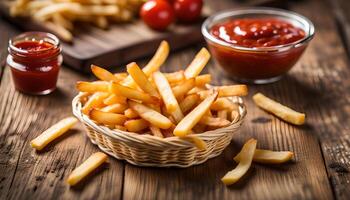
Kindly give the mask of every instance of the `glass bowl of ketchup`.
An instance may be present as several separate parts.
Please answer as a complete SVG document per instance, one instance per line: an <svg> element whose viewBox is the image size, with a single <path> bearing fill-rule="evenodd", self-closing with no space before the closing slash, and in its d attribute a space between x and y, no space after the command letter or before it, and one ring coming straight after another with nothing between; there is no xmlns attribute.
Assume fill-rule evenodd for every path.
<svg viewBox="0 0 350 200"><path fill-rule="evenodd" d="M202 32L207 42L209 48L212 54L219 65L229 76L241 82L250 83L261 84L273 82L279 80L283 75L289 71L298 60L306 48L309 42L314 37L314 26L310 20L303 16L296 13L284 10L271 8L245 8L247 9L231 10L218 13L206 19L202 26Z"/></svg>

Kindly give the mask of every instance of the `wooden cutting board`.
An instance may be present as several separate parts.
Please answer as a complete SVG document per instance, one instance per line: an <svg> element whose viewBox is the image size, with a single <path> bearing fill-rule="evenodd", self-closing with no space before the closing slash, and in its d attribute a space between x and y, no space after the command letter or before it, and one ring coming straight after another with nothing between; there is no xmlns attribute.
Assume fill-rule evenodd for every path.
<svg viewBox="0 0 350 200"><path fill-rule="evenodd" d="M108 68L113 68L142 57L152 55L158 46L161 40L168 40L172 50L175 50L203 40L200 29L201 23L186 25L180 25L178 24L171 26L167 32L159 32L149 29L141 20L137 20L131 24L117 25L111 25L108 30L103 30L90 25L78 25L75 29L73 43L62 43L63 55L65 64L80 71L89 72L91 63ZM0 5L0 13L12 23L26 31L48 31L38 23L24 18L13 18L9 16L9 9L1 0ZM270 0L259 0L257 1L252 1L250 5L269 5L265 3L274 2Z"/></svg>

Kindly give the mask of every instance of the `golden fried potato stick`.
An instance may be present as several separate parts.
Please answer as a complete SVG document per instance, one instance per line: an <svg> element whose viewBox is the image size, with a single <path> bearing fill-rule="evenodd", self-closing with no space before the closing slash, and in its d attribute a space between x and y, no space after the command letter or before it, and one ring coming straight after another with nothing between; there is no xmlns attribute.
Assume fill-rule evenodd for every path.
<svg viewBox="0 0 350 200"><path fill-rule="evenodd" d="M185 81L178 85L172 88L173 93L176 99L178 99L182 97L186 94L192 89L194 88L195 84L195 79L193 78L192 78L185 80Z"/></svg>
<svg viewBox="0 0 350 200"><path fill-rule="evenodd" d="M121 80L119 79L113 74L107 70L95 65L91 65L91 70L94 75L99 79L103 81L114 81L118 82Z"/></svg>
<svg viewBox="0 0 350 200"><path fill-rule="evenodd" d="M162 98L168 112L169 113L173 116L176 121L177 122L178 122L184 117L180 107L177 101L169 84L169 83L166 78L162 73L158 71L153 73L153 79L159 92Z"/></svg>
<svg viewBox="0 0 350 200"><path fill-rule="evenodd" d="M103 103L107 105L120 104L125 104L127 103L127 99L126 97L114 94L109 95L106 99L104 99Z"/></svg>
<svg viewBox="0 0 350 200"><path fill-rule="evenodd" d="M133 119L126 121L124 124L124 125L129 132L139 132L147 128L148 128L149 124L146 120L142 119Z"/></svg>
<svg viewBox="0 0 350 200"><path fill-rule="evenodd" d="M138 113L139 116L145 120L149 122L155 126L160 128L163 129L167 129L173 126L173 123L166 117L160 113L140 103L134 102L136 101L130 101L129 99L128 103L131 108Z"/></svg>
<svg viewBox="0 0 350 200"><path fill-rule="evenodd" d="M170 84L175 83L181 82L181 81L185 80L184 72L185 71L181 70L179 71L178 71L170 73L163 73L164 75L167 79Z"/></svg>
<svg viewBox="0 0 350 200"><path fill-rule="evenodd" d="M116 130L119 131L117 130L123 131L127 131L127 130L124 126L120 125L115 125L114 131L115 130Z"/></svg>
<svg viewBox="0 0 350 200"><path fill-rule="evenodd" d="M202 124L213 127L224 127L230 125L231 122L225 119L212 117L208 116L203 116L199 122L201 124Z"/></svg>
<svg viewBox="0 0 350 200"><path fill-rule="evenodd" d="M76 88L81 92L87 92L91 93L100 92L109 92L110 84L109 82L103 81L86 82L82 81L78 81L76 84Z"/></svg>
<svg viewBox="0 0 350 200"><path fill-rule="evenodd" d="M99 108L104 105L103 104L104 99L108 97L108 93L97 92L92 95L84 105L82 109L82 113L88 115L91 109L95 108Z"/></svg>
<svg viewBox="0 0 350 200"><path fill-rule="evenodd" d="M226 97L223 97L219 98L215 101L211 107L212 110L217 110L215 111L221 110L225 110L223 109L231 111L234 110L238 110L238 105L233 102L227 98Z"/></svg>
<svg viewBox="0 0 350 200"><path fill-rule="evenodd" d="M200 150L206 150L207 148L207 146L205 142L197 136L192 134L193 135L188 135L182 138L183 139L184 139L191 142Z"/></svg>
<svg viewBox="0 0 350 200"><path fill-rule="evenodd" d="M256 105L261 108L273 114L283 120L292 124L297 125L301 125L305 123L305 115L304 113L300 113L291 109L291 108L285 106L267 97L260 93L258 93L253 96L253 99Z"/></svg>
<svg viewBox="0 0 350 200"><path fill-rule="evenodd" d="M194 78L199 75L202 70L208 62L210 58L210 54L208 50L206 48L202 48L197 54L193 60L190 64L186 69L184 73L185 73L185 77L188 79L190 78Z"/></svg>
<svg viewBox="0 0 350 200"><path fill-rule="evenodd" d="M166 60L168 56L170 50L168 42L167 42L163 40L157 50L155 54L145 67L141 70L145 73L146 76L150 76L153 72L158 71L161 66ZM122 83L123 85L131 87L135 87L135 83L136 84L133 80L131 76L128 76Z"/></svg>
<svg viewBox="0 0 350 200"><path fill-rule="evenodd" d="M117 103L115 104L109 105L102 108L100 110L104 112L108 112L112 113L123 114L126 109L128 109L128 106L125 104L121 104Z"/></svg>
<svg viewBox="0 0 350 200"><path fill-rule="evenodd" d="M256 162L266 164L279 164L287 162L291 160L294 154L292 153L294 152L286 151L275 151L259 149L256 149L254 154L253 161ZM236 162L240 162L241 158L241 156L239 153L238 155L234 157L234 159Z"/></svg>
<svg viewBox="0 0 350 200"><path fill-rule="evenodd" d="M183 113L186 113L194 108L197 103L200 99L199 100L199 95L195 94L193 94L186 96L180 103L180 107Z"/></svg>
<svg viewBox="0 0 350 200"><path fill-rule="evenodd" d="M138 113L133 110L134 109L129 108L128 109L124 111L124 115L130 119L133 119L139 117Z"/></svg>
<svg viewBox="0 0 350 200"><path fill-rule="evenodd" d="M115 94L123 96L129 99L139 100L140 101L148 103L153 103L157 104L160 102L159 98L152 96L146 93L133 88L127 87L122 85L118 83L112 82L110 87L110 91Z"/></svg>
<svg viewBox="0 0 350 200"><path fill-rule="evenodd" d="M108 156L105 154L101 152L98 152L93 154L79 166L75 169L72 172L69 176L67 180L67 182L70 186L74 186L75 185L83 179L89 174L96 169L102 164L107 161Z"/></svg>
<svg viewBox="0 0 350 200"><path fill-rule="evenodd" d="M249 139L244 145L240 153L238 154L242 155L239 157L241 158L236 168L231 171L230 171L221 179L224 184L227 185L231 185L235 183L247 172L251 165L254 155L256 148L257 140L253 139Z"/></svg>
<svg viewBox="0 0 350 200"><path fill-rule="evenodd" d="M248 93L248 89L246 85L231 85L229 86L223 86L215 87L215 91L216 89L219 93L218 97L223 97L240 96L246 96ZM212 90L202 90L204 91L199 91L198 94L200 95L201 99L203 99L210 95L212 92Z"/></svg>
<svg viewBox="0 0 350 200"><path fill-rule="evenodd" d="M151 95L156 97L160 97L158 92L157 90L148 79L144 72L143 72L135 62L133 62L127 65L127 70L130 75L136 84L145 92Z"/></svg>
<svg viewBox="0 0 350 200"><path fill-rule="evenodd" d="M164 138L164 137L160 129L161 128L159 128L155 126L151 125L149 128L152 134L157 137Z"/></svg>
<svg viewBox="0 0 350 200"><path fill-rule="evenodd" d="M200 120L208 111L213 102L216 100L218 94L219 93L215 92L203 101L188 114L179 122L175 128L173 134L179 137L183 137L187 135L191 130Z"/></svg>
<svg viewBox="0 0 350 200"><path fill-rule="evenodd" d="M60 121L52 126L30 142L30 145L37 150L41 150L48 144L55 139L59 137L69 130L69 129L75 125L78 121L75 117L69 117L65 118Z"/></svg>
<svg viewBox="0 0 350 200"><path fill-rule="evenodd" d="M198 87L204 87L205 85L210 83L211 81L211 75L209 74L203 74L205 75L200 75L196 77L195 78L195 85Z"/></svg>
<svg viewBox="0 0 350 200"><path fill-rule="evenodd" d="M127 119L128 118L121 114L120 114L105 112L96 109L92 109L89 114L91 119L95 121L100 124L108 125L112 126L119 125L123 125Z"/></svg>

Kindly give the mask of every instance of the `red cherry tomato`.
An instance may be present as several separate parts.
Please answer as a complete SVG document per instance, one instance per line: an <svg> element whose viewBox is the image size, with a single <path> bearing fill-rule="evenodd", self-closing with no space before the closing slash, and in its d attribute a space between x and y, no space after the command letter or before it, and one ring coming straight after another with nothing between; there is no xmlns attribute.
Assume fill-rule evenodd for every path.
<svg viewBox="0 0 350 200"><path fill-rule="evenodd" d="M193 22L199 19L203 5L203 1L201 0L175 0L174 5L175 14L178 20L184 22Z"/></svg>
<svg viewBox="0 0 350 200"><path fill-rule="evenodd" d="M174 20L174 11L170 4L165 0L150 0L143 4L143 5L140 11L140 15L145 23L150 27L156 30L160 30L161 31L166 29Z"/></svg>

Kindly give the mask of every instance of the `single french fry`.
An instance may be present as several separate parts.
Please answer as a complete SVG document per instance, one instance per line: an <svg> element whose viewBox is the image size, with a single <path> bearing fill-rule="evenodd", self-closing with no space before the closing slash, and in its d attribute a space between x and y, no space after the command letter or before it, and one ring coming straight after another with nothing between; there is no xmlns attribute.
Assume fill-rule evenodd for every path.
<svg viewBox="0 0 350 200"><path fill-rule="evenodd" d="M162 41L155 54L145 67L141 70L145 73L146 76L150 76L153 72L158 71L161 65L165 62L167 57L168 57L169 51L169 45L166 41ZM128 76L123 82L122 84L126 86L133 87L134 87L136 83L135 83L131 77L132 76Z"/></svg>
<svg viewBox="0 0 350 200"><path fill-rule="evenodd" d="M74 26L71 21L62 16L60 13L57 13L53 14L52 18L54 23L57 24L58 24L63 27L67 29L68 30L73 30Z"/></svg>
<svg viewBox="0 0 350 200"><path fill-rule="evenodd" d="M176 99L180 99L178 98L182 97L188 92L195 86L195 79L193 78L192 78L185 80L185 81L178 85L172 88L173 93Z"/></svg>
<svg viewBox="0 0 350 200"><path fill-rule="evenodd" d="M239 96L244 96L248 95L248 87L245 85L232 85L228 86L221 86L217 88L219 92L219 97Z"/></svg>
<svg viewBox="0 0 350 200"><path fill-rule="evenodd" d="M203 116L199 122L201 124L208 125L206 126L219 127L224 127L229 125L230 123L230 121L226 120L226 119L210 117L208 116Z"/></svg>
<svg viewBox="0 0 350 200"><path fill-rule="evenodd" d="M193 94L186 96L185 99L180 102L180 107L183 113L187 113L189 111L193 109L199 100L199 95L195 94Z"/></svg>
<svg viewBox="0 0 350 200"><path fill-rule="evenodd" d="M103 104L104 99L108 96L108 93L98 92L92 95L84 105L82 109L82 113L88 115L91 109L95 108L99 108L104 105Z"/></svg>
<svg viewBox="0 0 350 200"><path fill-rule="evenodd" d="M127 130L124 126L120 125L115 125L115 128L116 130L127 131Z"/></svg>
<svg viewBox="0 0 350 200"><path fill-rule="evenodd" d="M78 122L78 120L74 117L68 117L64 119L63 119L57 123L52 126L37 137L30 142L30 145L37 150L41 150L48 144L52 141L64 134L66 132Z"/></svg>
<svg viewBox="0 0 350 200"><path fill-rule="evenodd" d="M135 111L137 112L140 117L149 122L155 126L160 128L163 129L167 129L174 125L172 123L167 117L164 116L160 113L142 104L138 103L134 101L128 101L129 106Z"/></svg>
<svg viewBox="0 0 350 200"><path fill-rule="evenodd" d="M197 136L192 134L193 135L188 135L182 138L183 139L187 140L193 143L199 150L203 150L207 149L206 143L201 139Z"/></svg>
<svg viewBox="0 0 350 200"><path fill-rule="evenodd" d="M119 79L113 74L107 70L102 68L95 65L91 65L91 70L94 75L98 78L103 81L114 81L118 82L121 80Z"/></svg>
<svg viewBox="0 0 350 200"><path fill-rule="evenodd" d="M99 152L93 154L79 166L75 169L72 172L69 176L67 180L67 183L72 186L76 185L79 182L83 179L89 174L97 168L106 161L108 157L106 154Z"/></svg>
<svg viewBox="0 0 350 200"><path fill-rule="evenodd" d="M117 77L118 80L122 81L129 75L126 73L115 73L114 76Z"/></svg>
<svg viewBox="0 0 350 200"><path fill-rule="evenodd" d="M256 148L257 141L254 139L249 139L244 145L240 153L239 153L241 156L240 162L238 164L236 168L231 171L230 171L221 179L224 184L227 185L231 185L235 183L247 172L251 165L254 155Z"/></svg>
<svg viewBox="0 0 350 200"><path fill-rule="evenodd" d="M198 87L204 87L205 85L210 83L211 81L211 75L209 74L203 74L205 75L200 75L196 77L195 78L195 85Z"/></svg>
<svg viewBox="0 0 350 200"><path fill-rule="evenodd" d="M82 92L87 92L91 93L100 92L109 92L109 90L110 84L108 82L104 81L98 81L90 82L78 81L76 84L77 91L78 90Z"/></svg>
<svg viewBox="0 0 350 200"><path fill-rule="evenodd" d="M46 21L42 22L42 24L46 29L52 32L62 40L66 41L67 42L72 42L73 38L73 34L68 30L66 28L59 24L56 24L50 21Z"/></svg>
<svg viewBox="0 0 350 200"><path fill-rule="evenodd" d="M120 104L126 104L127 100L127 98L126 97L114 94L109 95L106 99L104 99L103 103L107 105Z"/></svg>
<svg viewBox="0 0 350 200"><path fill-rule="evenodd" d="M182 70L179 71L170 73L163 73L164 75L167 79L170 84L174 83L178 83L184 80L185 80L185 78L184 71Z"/></svg>
<svg viewBox="0 0 350 200"><path fill-rule="evenodd" d="M190 64L186 69L184 73L185 73L185 77L188 79L189 78L193 78L200 74L200 73L205 66L208 62L210 58L210 54L208 50L206 48L202 48L197 54L193 60Z"/></svg>
<svg viewBox="0 0 350 200"><path fill-rule="evenodd" d="M167 80L164 75L160 72L159 71L153 73L153 79L166 107L168 112L173 116L176 121L177 122L178 122L183 118L183 114L177 101Z"/></svg>
<svg viewBox="0 0 350 200"><path fill-rule="evenodd" d="M136 84L145 92L151 95L156 97L160 97L158 92L157 90L149 81L147 77L144 73L138 66L135 62L133 62L127 65L127 70L130 75Z"/></svg>
<svg viewBox="0 0 350 200"><path fill-rule="evenodd" d="M233 102L225 97L220 97L222 98L219 98L215 101L211 107L212 110L217 110L215 111L221 110L225 110L223 109L231 111L234 110L238 110L238 105Z"/></svg>
<svg viewBox="0 0 350 200"><path fill-rule="evenodd" d="M212 104L216 99L218 94L219 93L215 92L214 93L203 101L188 114L181 120L175 128L174 131L174 135L181 137L182 137L186 136L191 129L196 125L209 109Z"/></svg>
<svg viewBox="0 0 350 200"><path fill-rule="evenodd" d="M128 109L128 106L125 104L121 104L117 103L115 104L109 105L100 109L101 111L106 112L121 114L123 114L126 109Z"/></svg>
<svg viewBox="0 0 350 200"><path fill-rule="evenodd" d="M124 115L130 119L133 119L139 117L138 113L133 110L134 109L129 108L124 111Z"/></svg>
<svg viewBox="0 0 350 200"><path fill-rule="evenodd" d="M293 152L287 151L275 151L259 149L256 149L254 154L253 161L256 162L266 164L279 164L287 162L292 159L293 155L294 155ZM240 162L241 158L241 156L239 153L234 159L236 162Z"/></svg>
<svg viewBox="0 0 350 200"><path fill-rule="evenodd" d="M160 129L161 128L159 128L155 126L151 125L149 128L152 134L157 137L164 138L164 137Z"/></svg>
<svg viewBox="0 0 350 200"><path fill-rule="evenodd" d="M128 131L133 132L138 132L143 130L147 128L148 128L149 124L146 120L142 119L131 119L133 120L129 120L124 123L124 125Z"/></svg>
<svg viewBox="0 0 350 200"><path fill-rule="evenodd" d="M290 108L279 103L267 97L260 93L258 93L253 96L253 99L256 105L265 110L273 114L283 120L292 124L297 125L301 125L305 123L305 115L306 114L295 111Z"/></svg>
<svg viewBox="0 0 350 200"><path fill-rule="evenodd" d="M110 88L112 93L126 97L129 99L139 100L140 101L148 103L159 103L159 99L156 97L152 96L148 94L129 87L124 86L118 83L112 82Z"/></svg>
<svg viewBox="0 0 350 200"><path fill-rule="evenodd" d="M92 109L89 114L91 119L101 124L108 125L114 125L112 126L119 125L123 125L127 119L124 115L120 114L105 112L96 109Z"/></svg>
<svg viewBox="0 0 350 200"><path fill-rule="evenodd" d="M217 114L218 118L225 119L225 120L228 119L228 110L221 110L217 111Z"/></svg>

